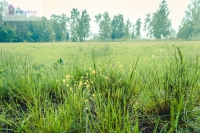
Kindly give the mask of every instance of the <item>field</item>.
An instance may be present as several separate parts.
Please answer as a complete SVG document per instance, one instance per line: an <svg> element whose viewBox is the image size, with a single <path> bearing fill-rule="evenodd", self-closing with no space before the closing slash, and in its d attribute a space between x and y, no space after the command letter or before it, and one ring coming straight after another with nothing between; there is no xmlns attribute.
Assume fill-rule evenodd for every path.
<svg viewBox="0 0 200 133"><path fill-rule="evenodd" d="M74 43L70 42L52 43L0 43L0 132L11 132L72 133L102 133L115 132L119 133L123 132L127 133L168 132L200 132L200 72L199 68L200 42L196 41L137 41L133 42L92 42Z"/></svg>

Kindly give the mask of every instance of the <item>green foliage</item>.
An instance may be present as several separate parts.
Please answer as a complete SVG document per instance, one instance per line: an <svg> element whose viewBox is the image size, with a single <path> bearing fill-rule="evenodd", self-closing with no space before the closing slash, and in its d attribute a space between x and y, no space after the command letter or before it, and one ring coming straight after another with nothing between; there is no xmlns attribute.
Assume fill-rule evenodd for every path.
<svg viewBox="0 0 200 133"><path fill-rule="evenodd" d="M71 16L70 20L71 26L70 28L71 32L71 40L74 42L78 41L82 42L83 41L89 37L90 29L90 23L89 23L91 19L90 19L89 15L86 10L83 10L80 16L80 11L79 13L78 9L73 8L71 12Z"/></svg>
<svg viewBox="0 0 200 133"><path fill-rule="evenodd" d="M112 33L111 38L114 39L118 39L123 38L124 34L124 19L122 14L120 14L118 15L113 17L113 19L111 23L112 31Z"/></svg>
<svg viewBox="0 0 200 133"><path fill-rule="evenodd" d="M66 25L68 21L68 17L64 14L60 15L56 15L55 14L51 15L51 16L50 20L53 32L55 36L55 41L66 41L66 36L68 33L67 25Z"/></svg>
<svg viewBox="0 0 200 133"><path fill-rule="evenodd" d="M73 8L71 12L70 11L71 15L70 20L70 26L71 24L70 29L70 33L72 42L74 42L78 41L78 36L77 32L78 26L78 20L80 16L80 11L79 13L78 9Z"/></svg>
<svg viewBox="0 0 200 133"><path fill-rule="evenodd" d="M136 25L136 30L135 28L136 32L136 37L139 38L140 38L141 34L140 32L141 28L141 24L142 24L140 17L136 22L135 27Z"/></svg>
<svg viewBox="0 0 200 133"><path fill-rule="evenodd" d="M128 19L125 24L124 27L124 33L123 37L127 39L130 39L131 37L131 28L132 24L129 19Z"/></svg>
<svg viewBox="0 0 200 133"><path fill-rule="evenodd" d="M105 12L103 15L99 13L99 14L95 16L96 22L99 26L99 31L100 39L106 41L106 40L110 40L111 38L111 19L108 12Z"/></svg>
<svg viewBox="0 0 200 133"><path fill-rule="evenodd" d="M89 23L91 19L90 19L89 15L86 10L83 10L81 16L78 20L78 27L77 31L78 37L80 42L84 41L88 36L89 38L90 27L90 23Z"/></svg>
<svg viewBox="0 0 200 133"><path fill-rule="evenodd" d="M179 29L177 36L179 38L187 39L199 37L200 35L200 23L199 25L200 17L200 0L194 0L189 4L188 9L185 13L185 17L184 17L180 26Z"/></svg>
<svg viewBox="0 0 200 133"><path fill-rule="evenodd" d="M0 29L0 38L1 42L14 42L16 39L17 35L15 31L13 30L14 29L8 26L1 26Z"/></svg>
<svg viewBox="0 0 200 133"><path fill-rule="evenodd" d="M170 12L167 5L166 0L163 0L159 6L159 8L156 13L154 13L150 23L150 27L152 28L149 28L150 32L154 38L155 37L157 39L168 38L170 36L171 32L171 21L168 17ZM147 23L149 18L147 15Z"/></svg>
<svg viewBox="0 0 200 133"><path fill-rule="evenodd" d="M151 15L149 12L147 15L146 13L146 18L145 19L143 31L145 32L145 36L149 38L151 38L152 33L150 32L152 32L150 23L151 21ZM147 33L146 34L146 32L147 32Z"/></svg>

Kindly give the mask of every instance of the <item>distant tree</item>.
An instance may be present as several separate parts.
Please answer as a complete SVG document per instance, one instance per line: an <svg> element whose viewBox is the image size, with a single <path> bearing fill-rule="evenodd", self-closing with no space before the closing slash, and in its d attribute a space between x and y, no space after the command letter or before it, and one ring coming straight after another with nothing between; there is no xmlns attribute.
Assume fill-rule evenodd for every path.
<svg viewBox="0 0 200 133"><path fill-rule="evenodd" d="M150 25L152 32L151 32L153 37L158 38L156 39L166 38L172 33L170 33L171 27L171 21L168 17L170 12L167 5L166 0L162 0L161 5L160 3L159 8L155 14L154 12L152 19L150 23Z"/></svg>
<svg viewBox="0 0 200 133"><path fill-rule="evenodd" d="M150 25L151 19L151 15L149 12L146 16L144 23L144 26L143 31L145 32L145 36L150 38L152 33L152 31Z"/></svg>
<svg viewBox="0 0 200 133"><path fill-rule="evenodd" d="M171 34L170 35L170 39L175 39L177 36L177 34L175 30L171 28L170 32Z"/></svg>
<svg viewBox="0 0 200 133"><path fill-rule="evenodd" d="M0 3L0 42L11 42L16 41L17 35L15 29L15 25L14 27L13 22L3 21L2 22L2 18L4 15L2 12L2 3L5 7L6 6L9 4L4 0L2 0Z"/></svg>
<svg viewBox="0 0 200 133"><path fill-rule="evenodd" d="M111 21L112 29L112 36L111 34L112 39L118 39L123 38L124 34L123 31L124 33L124 22L123 15L121 14L117 15L116 17L116 15L114 16L112 22Z"/></svg>
<svg viewBox="0 0 200 133"><path fill-rule="evenodd" d="M33 35L31 31L29 30L28 26L29 26L31 22L29 21L16 21L18 22L13 21L11 22L14 28L16 33L17 33L16 41L19 42L32 42L34 41L31 36Z"/></svg>
<svg viewBox="0 0 200 133"><path fill-rule="evenodd" d="M65 40L69 40L69 36L68 38L69 34L69 29L67 27L68 22L69 24L69 19L66 15L66 14L63 13L63 14L58 17L60 18L59 22L62 28L61 32L63 33L62 39L63 38L62 40L67 41Z"/></svg>
<svg viewBox="0 0 200 133"><path fill-rule="evenodd" d="M88 36L89 38L90 28L90 20L91 20L89 16L89 15L86 10L83 10L81 16L77 21L78 21L77 32L77 34L80 42L81 40L81 42L84 41Z"/></svg>
<svg viewBox="0 0 200 133"><path fill-rule="evenodd" d="M8 26L0 26L0 42L12 42L16 41L16 39L17 35L15 31L12 27Z"/></svg>
<svg viewBox="0 0 200 133"><path fill-rule="evenodd" d="M27 27L30 33L31 41L35 42L39 42L42 41L42 37L43 33L42 35L43 32L42 27L42 23L38 21L30 21L27 23Z"/></svg>
<svg viewBox="0 0 200 133"><path fill-rule="evenodd" d="M78 29L77 31L78 27L78 21L80 17L80 11L79 13L78 9L73 8L71 12L70 23L70 32L71 40L74 42L78 41L78 35L77 33Z"/></svg>
<svg viewBox="0 0 200 133"><path fill-rule="evenodd" d="M129 19L128 19L125 24L124 29L124 38L129 39L131 36L131 32L130 34L131 30L131 26L132 24Z"/></svg>
<svg viewBox="0 0 200 133"><path fill-rule="evenodd" d="M52 14L50 18L51 24L53 31L53 32L55 35L55 41L62 41L62 31L61 33L62 28L59 22L59 15Z"/></svg>
<svg viewBox="0 0 200 133"><path fill-rule="evenodd" d="M136 37L139 38L141 37L141 25L142 23L140 17L136 22L135 27L136 33Z"/></svg>
<svg viewBox="0 0 200 133"><path fill-rule="evenodd" d="M42 25L42 32L43 36L42 34L42 40L40 41L46 42L50 42L54 40L53 28L50 21L45 17L43 15L42 19L42 23L41 21Z"/></svg>
<svg viewBox="0 0 200 133"><path fill-rule="evenodd" d="M110 40L111 38L111 18L109 16L108 12L105 12L103 15L99 13L98 15L95 15L95 21L99 26L99 33L100 39L105 41L106 40Z"/></svg>
<svg viewBox="0 0 200 133"><path fill-rule="evenodd" d="M55 40L58 41L64 41L66 40L66 36L68 33L68 32L66 24L68 22L68 18L65 14L59 15L52 14L50 19L53 31L55 35Z"/></svg>
<svg viewBox="0 0 200 133"><path fill-rule="evenodd" d="M135 25L132 25L131 28L131 39L135 39Z"/></svg>
<svg viewBox="0 0 200 133"><path fill-rule="evenodd" d="M180 27L179 25L179 29L177 35L178 38L184 38L186 39L196 37L200 37L200 0L191 0L193 1L189 4L188 9L185 13L185 17L183 18Z"/></svg>

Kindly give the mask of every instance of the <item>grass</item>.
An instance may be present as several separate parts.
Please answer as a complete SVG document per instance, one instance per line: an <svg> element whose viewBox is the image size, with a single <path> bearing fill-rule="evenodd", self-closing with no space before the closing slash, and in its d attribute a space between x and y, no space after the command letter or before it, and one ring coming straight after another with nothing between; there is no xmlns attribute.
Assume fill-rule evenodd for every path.
<svg viewBox="0 0 200 133"><path fill-rule="evenodd" d="M88 133L105 132L181 132L200 132L200 110L199 63L199 42L173 41L139 41L137 42L98 42L70 43L31 43L1 44L0 59L0 131L3 132L67 132L71 133L84 132Z"/></svg>

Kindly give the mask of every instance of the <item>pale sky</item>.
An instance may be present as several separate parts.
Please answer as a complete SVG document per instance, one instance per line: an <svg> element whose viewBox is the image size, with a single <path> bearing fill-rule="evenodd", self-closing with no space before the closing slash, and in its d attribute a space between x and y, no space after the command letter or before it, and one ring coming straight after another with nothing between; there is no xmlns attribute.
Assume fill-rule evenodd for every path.
<svg viewBox="0 0 200 133"><path fill-rule="evenodd" d="M89 14L91 19L92 19L91 26L91 31L97 33L98 31L97 25L93 22L94 20L94 16L98 14L98 13L102 13L102 14L106 11L108 12L111 18L115 15L118 15L119 13L123 14L125 21L129 18L131 22L135 24L136 20L140 17L143 23L144 21L145 16L147 13L151 13L156 12L162 0L40 0L41 4L42 2L42 7L43 15L49 18L50 15L55 14L59 15L63 13L65 13L69 18L70 16L70 12L72 8L76 8L80 11L86 9ZM169 17L172 21L172 27L177 31L179 26L181 23L181 21L185 15L185 11L187 10L187 7L191 1L192 0L166 0L170 11L170 13ZM30 1L34 1L35 5L39 4L38 0L6 0L8 1L12 1L16 3L20 3L20 5L25 5L25 3L27 8L27 4L32 8L40 8L40 6L36 6L31 3Z"/></svg>

